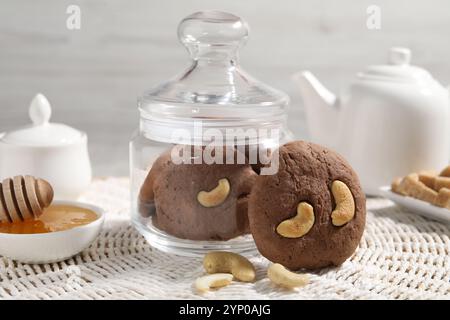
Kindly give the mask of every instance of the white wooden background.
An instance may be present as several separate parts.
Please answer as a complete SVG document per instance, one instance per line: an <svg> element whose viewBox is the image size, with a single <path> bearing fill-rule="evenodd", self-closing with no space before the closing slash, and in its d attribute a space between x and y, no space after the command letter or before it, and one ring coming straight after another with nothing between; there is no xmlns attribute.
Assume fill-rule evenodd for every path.
<svg viewBox="0 0 450 320"><path fill-rule="evenodd" d="M247 71L270 84L287 92L292 98L290 126L298 137L306 137L300 96L290 78L292 73L301 69L311 69L330 88L336 91L346 86L355 73L366 65L384 62L388 47L395 45L407 46L413 50L413 62L428 69L444 84L450 83L450 0L419 1L361 0L320 1L316 0L199 0L193 1L157 0L70 0L0 0L0 132L27 123L27 108L30 100L37 91L47 95L54 107L54 121L64 122L88 132L90 141L90 149L95 175L126 175L128 168L128 141L139 120L135 102L139 94L183 69L188 62L186 52L176 39L176 28L180 19L193 12L203 9L227 10L245 18L251 26L251 38L241 53L241 61ZM66 9L69 4L78 4L82 11L81 31L71 31L66 28ZM371 3L381 6L382 21L381 30L375 31L366 29L366 9Z"/></svg>

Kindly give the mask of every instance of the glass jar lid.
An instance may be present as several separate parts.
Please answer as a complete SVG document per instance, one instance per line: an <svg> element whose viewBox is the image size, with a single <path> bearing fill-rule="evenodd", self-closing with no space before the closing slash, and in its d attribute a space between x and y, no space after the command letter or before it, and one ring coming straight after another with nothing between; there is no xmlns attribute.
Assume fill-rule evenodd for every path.
<svg viewBox="0 0 450 320"><path fill-rule="evenodd" d="M232 14L218 11L204 11L192 14L182 20L178 27L178 36L180 41L187 49L192 59L192 63L189 68L172 79L147 92L139 99L138 103L142 118L191 121L196 120L222 122L241 120L258 122L265 121L270 121L279 117L284 117L289 100L286 94L256 80L241 69L238 63L238 48L246 42L249 31L247 23L240 18Z"/></svg>

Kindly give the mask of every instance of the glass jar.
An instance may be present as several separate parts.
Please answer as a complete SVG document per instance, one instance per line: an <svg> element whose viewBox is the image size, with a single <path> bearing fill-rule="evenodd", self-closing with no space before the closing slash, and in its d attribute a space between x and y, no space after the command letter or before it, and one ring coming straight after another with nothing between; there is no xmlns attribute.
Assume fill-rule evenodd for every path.
<svg viewBox="0 0 450 320"><path fill-rule="evenodd" d="M238 64L237 52L248 36L248 26L242 19L229 13L214 11L206 11L192 14L181 21L178 28L178 37L190 54L193 62L187 70L170 80L147 92L139 98L140 125L130 144L131 190L131 220L152 246L164 251L189 256L201 255L210 250L229 250L245 254L255 250L247 219L248 198L252 185L258 174L273 174L278 169L273 156L278 146L293 139L286 127L286 111L289 99L287 95L255 80L242 70Z"/></svg>

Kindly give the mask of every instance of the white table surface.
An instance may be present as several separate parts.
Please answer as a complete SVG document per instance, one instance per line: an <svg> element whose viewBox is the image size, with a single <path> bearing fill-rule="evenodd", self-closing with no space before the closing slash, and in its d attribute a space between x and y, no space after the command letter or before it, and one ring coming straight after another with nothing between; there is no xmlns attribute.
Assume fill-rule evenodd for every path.
<svg viewBox="0 0 450 320"><path fill-rule="evenodd" d="M95 181L82 197L83 201L96 204L104 208L107 212L104 230L91 247L71 259L57 263L41 265L26 265L0 257L0 298L5 299L441 299L450 299L450 226L422 218L397 207L388 200L371 198L367 202L368 212L365 232L356 253L340 267L321 270L310 274L310 282L307 286L290 291L274 287L265 275L269 262L259 254L250 258L257 270L257 278L255 283L234 282L227 287L201 295L192 287L195 279L204 274L201 258L187 258L163 253L152 248L129 223L128 178L109 178Z"/></svg>

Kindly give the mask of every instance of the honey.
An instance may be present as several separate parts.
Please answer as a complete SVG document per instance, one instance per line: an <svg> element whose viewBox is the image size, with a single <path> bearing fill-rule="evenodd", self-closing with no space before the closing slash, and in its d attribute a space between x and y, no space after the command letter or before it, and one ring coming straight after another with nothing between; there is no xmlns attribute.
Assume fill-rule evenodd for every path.
<svg viewBox="0 0 450 320"><path fill-rule="evenodd" d="M84 225L94 221L98 218L98 215L92 210L76 206L57 204L56 205L52 205L45 209L41 216L37 219L11 223L0 223L0 233L21 234L27 234L46 233L67 230L75 227Z"/></svg>

